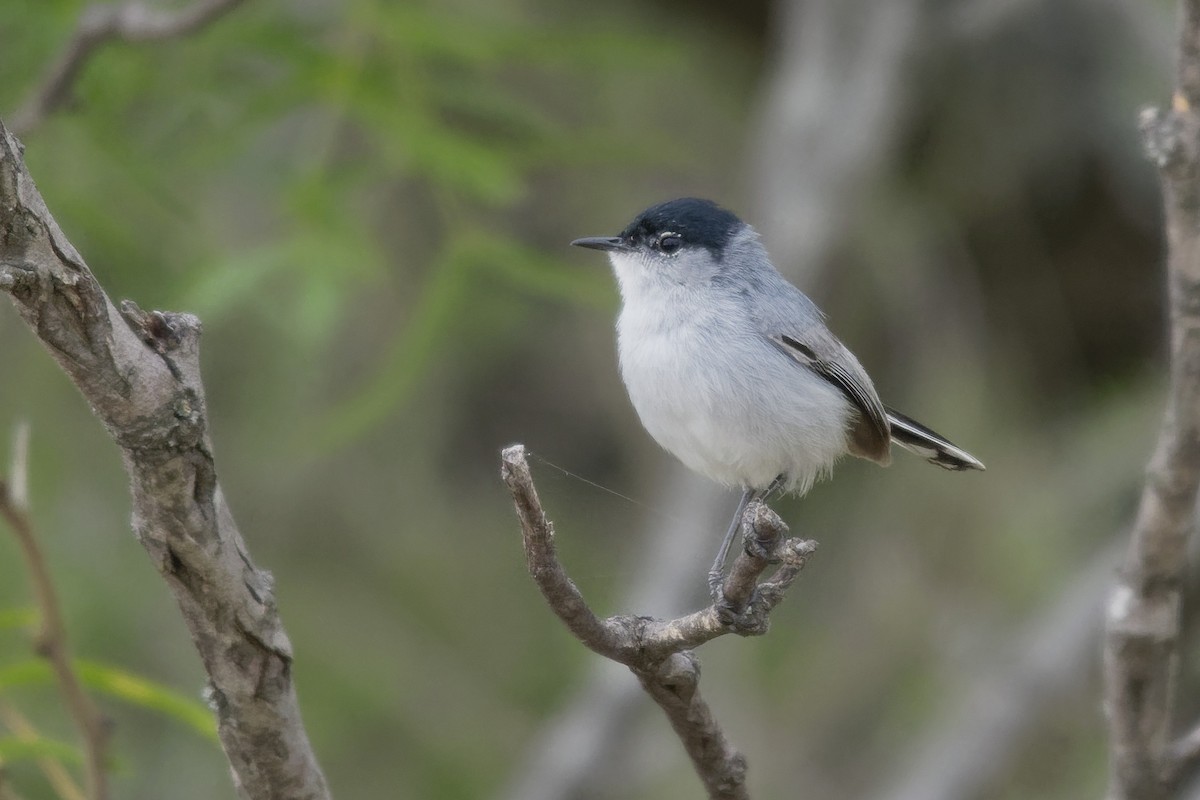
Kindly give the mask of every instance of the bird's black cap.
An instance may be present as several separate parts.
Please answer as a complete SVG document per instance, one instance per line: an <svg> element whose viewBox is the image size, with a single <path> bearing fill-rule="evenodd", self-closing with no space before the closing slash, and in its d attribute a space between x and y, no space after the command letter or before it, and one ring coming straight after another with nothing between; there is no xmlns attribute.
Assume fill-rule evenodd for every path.
<svg viewBox="0 0 1200 800"><path fill-rule="evenodd" d="M643 210L617 237L590 237L573 241L574 245L604 250L635 249L652 244L664 231L679 234L686 246L703 247L718 256L743 224L735 214L708 200L688 197L667 201Z"/></svg>
<svg viewBox="0 0 1200 800"><path fill-rule="evenodd" d="M669 231L679 234L686 245L705 247L715 254L721 253L729 241L743 224L736 215L709 200L687 197L672 200L650 207L639 214L620 235L621 239L636 247L652 241L661 233Z"/></svg>

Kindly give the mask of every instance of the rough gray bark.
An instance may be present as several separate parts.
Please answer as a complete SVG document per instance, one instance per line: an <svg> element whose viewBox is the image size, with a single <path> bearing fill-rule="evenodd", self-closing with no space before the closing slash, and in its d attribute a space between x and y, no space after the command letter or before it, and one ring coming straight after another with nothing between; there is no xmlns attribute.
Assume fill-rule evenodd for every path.
<svg viewBox="0 0 1200 800"><path fill-rule="evenodd" d="M1171 110L1146 109L1141 120L1146 152L1161 172L1168 248L1167 264L1170 322L1171 386L1157 444L1147 469L1145 484L1123 568L1108 602L1104 656L1105 704L1110 730L1109 800L1155 800L1173 795L1182 770L1200 756L1194 735L1173 744L1173 701L1178 668L1181 594L1189 536L1195 525L1195 509L1200 477L1200 115L1200 0L1183 0L1181 7L1176 87Z"/></svg>
<svg viewBox="0 0 1200 800"><path fill-rule="evenodd" d="M218 717L219 735L243 798L327 798L328 790L302 724L291 675L292 651L275 607L271 575L254 567L217 482L199 368L200 320L190 315L142 311L127 301L118 311L50 214L23 164L21 144L0 124L0 290L10 295L20 315L68 374L120 448L133 490L133 530L173 592L210 679L210 696Z"/></svg>
<svg viewBox="0 0 1200 800"><path fill-rule="evenodd" d="M502 453L502 476L511 493L521 525L528 570L549 606L581 643L598 654L629 667L647 693L663 709L690 758L709 795L713 800L747 800L745 758L731 745L698 689L699 665L691 649L724 634L756 635L766 633L770 612L781 600L815 548L814 542L785 538L786 525L762 503L752 504L745 512L743 527L747 532L747 549L738 555L722 587L723 602L672 620L622 615L601 619L594 614L558 560L553 541L554 531L542 508L521 445L513 445ZM773 564L781 565L767 581L760 583L761 575Z"/></svg>

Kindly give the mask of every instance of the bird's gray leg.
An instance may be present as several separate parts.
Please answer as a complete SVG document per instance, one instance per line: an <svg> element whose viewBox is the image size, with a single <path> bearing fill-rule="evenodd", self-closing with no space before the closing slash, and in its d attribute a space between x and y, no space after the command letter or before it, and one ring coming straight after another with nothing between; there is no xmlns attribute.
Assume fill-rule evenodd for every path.
<svg viewBox="0 0 1200 800"><path fill-rule="evenodd" d="M774 479L767 489L762 491L750 489L744 491L709 573L708 582L711 596L716 600L720 600L720 589L723 577L724 568L732 542L741 525L744 513L751 501L757 498L767 498L774 492L782 487L786 477L781 474Z"/></svg>
<svg viewBox="0 0 1200 800"><path fill-rule="evenodd" d="M756 495L756 490L746 489L740 499L727 532L719 549L715 560L709 572L708 581L710 592L714 599L719 597L724 568L733 539L740 527L743 515L752 498Z"/></svg>
<svg viewBox="0 0 1200 800"><path fill-rule="evenodd" d="M783 474L779 474L762 494L761 497L764 503L770 502L772 494L778 493L777 499L781 497L785 494L784 485L787 477Z"/></svg>

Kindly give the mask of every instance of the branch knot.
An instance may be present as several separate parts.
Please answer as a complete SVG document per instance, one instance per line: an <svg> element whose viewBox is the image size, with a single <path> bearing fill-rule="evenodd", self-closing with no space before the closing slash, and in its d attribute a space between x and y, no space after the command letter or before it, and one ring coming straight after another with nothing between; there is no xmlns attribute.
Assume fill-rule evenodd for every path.
<svg viewBox="0 0 1200 800"><path fill-rule="evenodd" d="M1200 154L1200 120L1191 105L1177 103L1170 110L1151 106L1142 108L1138 116L1138 126L1142 135L1144 154L1163 173L1177 177L1183 177L1194 172L1198 154Z"/></svg>

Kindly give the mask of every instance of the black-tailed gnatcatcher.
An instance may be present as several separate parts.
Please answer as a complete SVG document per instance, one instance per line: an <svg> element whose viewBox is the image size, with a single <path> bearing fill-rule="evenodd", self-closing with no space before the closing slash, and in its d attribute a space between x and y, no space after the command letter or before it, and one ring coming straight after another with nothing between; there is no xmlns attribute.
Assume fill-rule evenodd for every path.
<svg viewBox="0 0 1200 800"><path fill-rule="evenodd" d="M620 370L632 402L649 435L688 467L723 485L743 488L742 498L710 574L710 586L718 586L728 550L748 502L778 489L804 494L845 453L889 465L893 442L949 470L985 469L981 462L940 435L882 404L868 375L853 354L826 327L821 310L774 268L755 230L732 213L707 200L683 198L656 205L640 213L618 236L580 238L571 244L608 252L624 302L617 323Z"/></svg>

